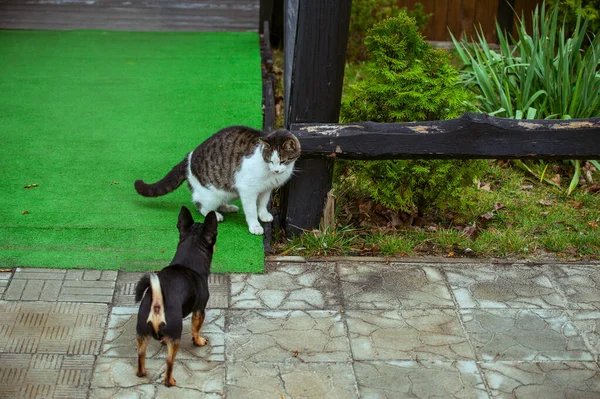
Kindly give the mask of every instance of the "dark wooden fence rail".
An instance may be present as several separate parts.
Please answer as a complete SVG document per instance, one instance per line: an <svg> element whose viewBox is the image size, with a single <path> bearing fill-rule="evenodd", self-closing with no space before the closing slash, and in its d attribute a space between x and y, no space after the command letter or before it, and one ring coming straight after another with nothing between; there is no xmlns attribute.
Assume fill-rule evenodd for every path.
<svg viewBox="0 0 600 399"><path fill-rule="evenodd" d="M600 118L569 120L519 120L498 118L483 114L468 113L457 119L416 123L403 123L391 124L370 122L349 124L291 124L291 130L301 141L303 158L381 159L407 159L411 158L428 159L490 158L547 159L595 159L600 157Z"/></svg>

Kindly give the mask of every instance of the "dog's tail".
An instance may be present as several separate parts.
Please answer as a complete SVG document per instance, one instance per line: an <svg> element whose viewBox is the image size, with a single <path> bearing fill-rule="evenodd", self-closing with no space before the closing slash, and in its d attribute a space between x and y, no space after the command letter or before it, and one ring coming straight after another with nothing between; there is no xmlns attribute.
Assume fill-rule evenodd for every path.
<svg viewBox="0 0 600 399"><path fill-rule="evenodd" d="M138 194L147 197L156 197L168 194L176 189L186 180L188 163L188 156L182 161L174 166L170 172L158 182L152 184L148 184L141 180L137 180L134 182L134 186Z"/></svg>
<svg viewBox="0 0 600 399"><path fill-rule="evenodd" d="M152 303L148 317L147 322L152 324L155 333L158 334L160 327L166 325L164 302L160 282L158 276L154 273L148 273L141 278L136 287L135 298L136 302L139 302L148 288L152 299Z"/></svg>

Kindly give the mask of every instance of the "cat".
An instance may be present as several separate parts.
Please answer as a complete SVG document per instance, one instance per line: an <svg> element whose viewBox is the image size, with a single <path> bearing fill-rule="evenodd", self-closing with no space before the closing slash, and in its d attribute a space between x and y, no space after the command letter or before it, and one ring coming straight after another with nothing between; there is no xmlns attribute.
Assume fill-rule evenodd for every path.
<svg viewBox="0 0 600 399"><path fill-rule="evenodd" d="M162 196L175 190L186 180L191 191L193 201L202 215L206 216L211 211L215 211L219 223L224 219L221 213L238 212L238 207L229 203L235 199L240 198L250 233L258 235L264 234L264 230L258 219L264 222L271 222L274 218L266 209L272 190L283 185L292 175L295 162L299 157L301 150L300 143L294 135L285 129L279 129L265 136L262 131L243 126L232 126L218 131L191 152L164 177L156 183L148 184L140 180L135 180L134 187L139 194L146 197Z"/></svg>

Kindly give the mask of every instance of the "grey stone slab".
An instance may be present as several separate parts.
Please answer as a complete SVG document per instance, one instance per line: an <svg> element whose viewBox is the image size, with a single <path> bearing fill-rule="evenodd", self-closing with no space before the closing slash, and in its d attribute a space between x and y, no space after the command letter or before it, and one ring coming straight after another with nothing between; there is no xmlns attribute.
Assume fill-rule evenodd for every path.
<svg viewBox="0 0 600 399"><path fill-rule="evenodd" d="M386 309L409 308L453 308L454 304L451 294L446 284L443 274L435 267L419 265L408 265L373 263L355 263L339 262L338 265L343 295L346 308L351 309Z"/></svg>
<svg viewBox="0 0 600 399"><path fill-rule="evenodd" d="M444 268L446 274L458 304L462 308L529 308L548 309L565 308L565 303L558 291L554 288L548 275L549 267L533 267L521 265L512 266L485 266L469 267L453 266Z"/></svg>
<svg viewBox="0 0 600 399"><path fill-rule="evenodd" d="M480 365L485 379L494 398L515 398L519 399L540 398L548 399L571 398L600 398L600 372L597 365L593 362L569 362L563 361L559 362L523 363L502 362L494 363L484 363Z"/></svg>
<svg viewBox="0 0 600 399"><path fill-rule="evenodd" d="M227 313L228 332L226 336L226 356L229 361L270 362L290 361L323 362L350 361L350 353L345 326L340 312L328 311L289 311L231 310Z"/></svg>
<svg viewBox="0 0 600 399"><path fill-rule="evenodd" d="M0 359L0 397L31 397L54 398L60 397L81 398L86 398L89 385L91 381L93 364L94 366L95 356L66 356L62 354L9 354L1 353ZM9 394L4 396L1 394Z"/></svg>
<svg viewBox="0 0 600 399"><path fill-rule="evenodd" d="M557 284L564 294L569 308L580 310L600 310L600 267L596 266L574 266L558 266L553 269L554 274Z"/></svg>
<svg viewBox="0 0 600 399"><path fill-rule="evenodd" d="M594 359L565 311L559 310L519 310L515 309L497 310L472 309L474 310L461 310L460 313L478 359L485 361L545 361L576 360L587 361Z"/></svg>
<svg viewBox="0 0 600 399"><path fill-rule="evenodd" d="M336 399L357 398L356 382L353 373L351 363L253 363L243 362L241 363L230 363L227 368L226 395L227 399L247 399L320 398Z"/></svg>
<svg viewBox="0 0 600 399"><path fill-rule="evenodd" d="M7 288L12 277L12 272L0 272L0 297L1 299L6 289Z"/></svg>
<svg viewBox="0 0 600 399"><path fill-rule="evenodd" d="M39 300L40 296L43 291L44 284L44 280L38 280L28 279L26 284L24 288L20 299L22 300L35 301Z"/></svg>
<svg viewBox="0 0 600 399"><path fill-rule="evenodd" d="M261 275L253 274L231 274L231 307L237 309L340 309L342 305L341 291L334 264L296 263L275 263L268 264L266 273Z"/></svg>
<svg viewBox="0 0 600 399"><path fill-rule="evenodd" d="M116 358L100 356L97 361L92 380L90 397L95 398L111 398L115 397L140 398L156 397L164 398L201 397L223 397L225 374L225 365L221 362L211 362L198 359L187 360L176 358L173 371L173 376L176 381L176 387L168 388L162 384L165 368L165 359L146 359L147 377L136 377L136 360L127 358Z"/></svg>
<svg viewBox="0 0 600 399"><path fill-rule="evenodd" d="M60 290L62 286L62 281L58 280L44 280L44 285L39 297L39 300L44 301L58 301L60 294Z"/></svg>
<svg viewBox="0 0 600 399"><path fill-rule="evenodd" d="M597 361L600 361L600 311L575 311L572 316L573 322L583 338L591 352L595 357Z"/></svg>
<svg viewBox="0 0 600 399"><path fill-rule="evenodd" d="M225 321L224 310L207 310L205 322L200 331L202 337L208 339L208 344L202 347L193 346L191 336L191 316L184 319L182 339L177 358L182 359L201 359L211 361L224 361ZM105 357L123 357L133 359L137 358L136 327L138 307L114 307L109 318L108 326L101 353ZM147 347L147 358L165 359L167 355L167 347L152 339Z"/></svg>
<svg viewBox="0 0 600 399"><path fill-rule="evenodd" d="M114 305L127 307L136 306L135 299L135 286L144 273L126 272L120 272L117 279ZM210 298L206 308L210 309L220 309L229 307L229 275L217 274L211 274L209 277L209 288Z"/></svg>
<svg viewBox="0 0 600 399"><path fill-rule="evenodd" d="M419 359L434 360L474 360L475 358L456 312L449 309L413 309L409 310L390 310L364 311L350 310L346 312L351 347L355 360L415 360Z"/></svg>
<svg viewBox="0 0 600 399"><path fill-rule="evenodd" d="M354 368L361 398L365 399L372 398L386 398L390 399L407 398L488 398L484 382L474 361L459 361L449 362L423 360L417 361L354 362Z"/></svg>
<svg viewBox="0 0 600 399"><path fill-rule="evenodd" d="M20 300L24 289L27 283L27 280L21 279L15 279L13 278L8 286L5 291L3 297L6 300Z"/></svg>
<svg viewBox="0 0 600 399"><path fill-rule="evenodd" d="M30 268L16 268L13 278L16 279L41 280L63 280L66 273L66 269L52 269Z"/></svg>
<svg viewBox="0 0 600 399"><path fill-rule="evenodd" d="M106 304L91 304L48 302L22 302L0 301L0 331L4 332L0 339L0 352L20 354L46 353L51 354L92 355L98 354L103 336L108 310Z"/></svg>

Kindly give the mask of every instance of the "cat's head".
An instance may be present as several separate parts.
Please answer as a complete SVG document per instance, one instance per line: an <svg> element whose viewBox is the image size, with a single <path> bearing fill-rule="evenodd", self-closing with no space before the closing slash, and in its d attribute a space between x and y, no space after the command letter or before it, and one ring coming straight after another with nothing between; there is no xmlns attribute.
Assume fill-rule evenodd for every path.
<svg viewBox="0 0 600 399"><path fill-rule="evenodd" d="M300 143L295 135L284 129L280 129L271 133L265 137L260 138L260 140L263 145L263 149L262 153L264 161L267 163L271 172L278 174L283 173L287 170L293 167L295 161L299 158L301 151Z"/></svg>

